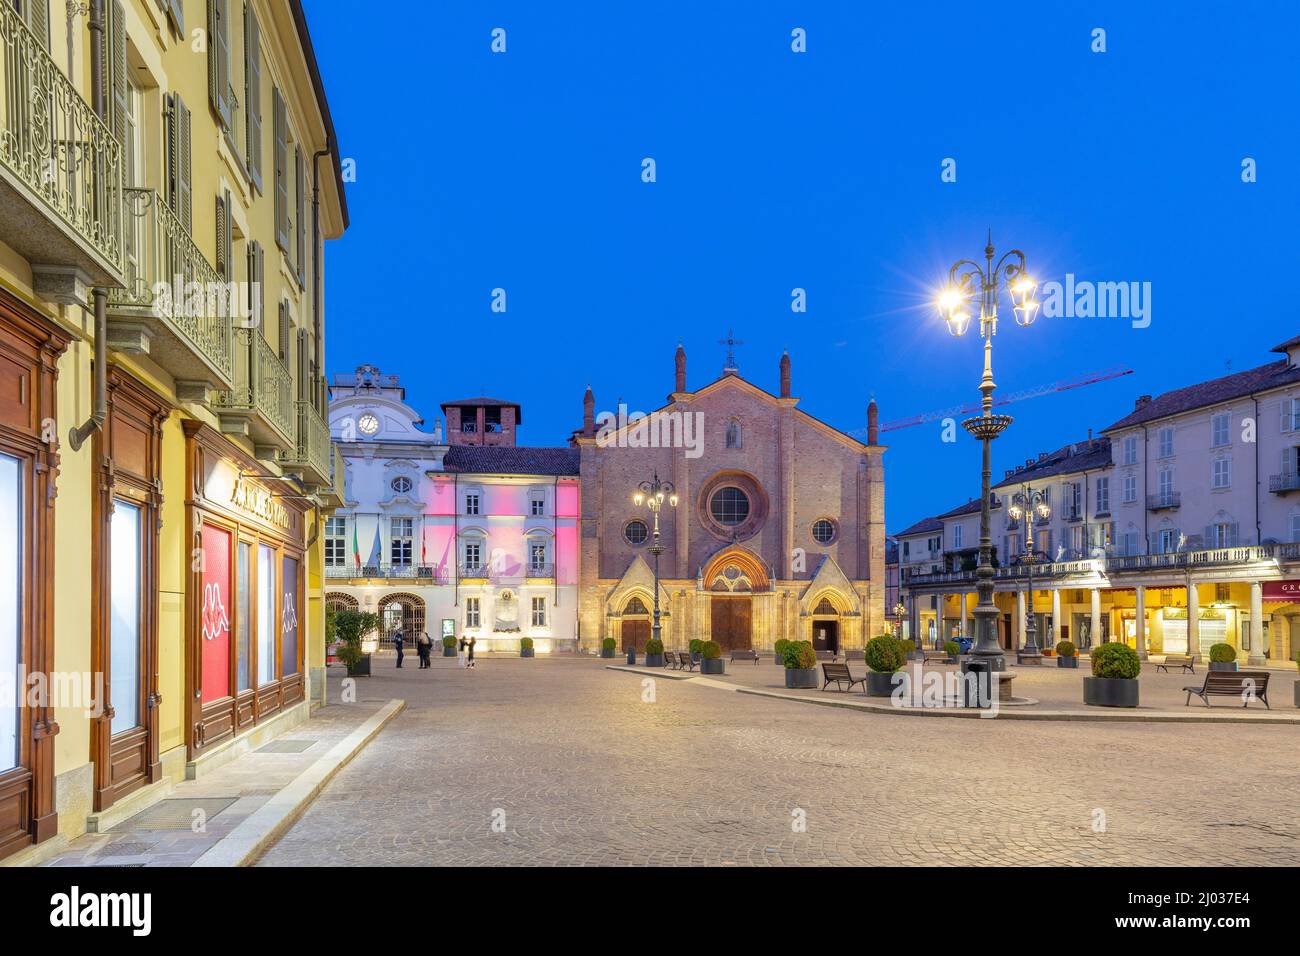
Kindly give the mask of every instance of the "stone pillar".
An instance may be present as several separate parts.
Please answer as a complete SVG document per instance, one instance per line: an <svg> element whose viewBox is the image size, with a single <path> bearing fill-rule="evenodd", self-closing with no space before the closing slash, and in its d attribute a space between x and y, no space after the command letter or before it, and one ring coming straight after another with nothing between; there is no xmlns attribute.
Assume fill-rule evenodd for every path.
<svg viewBox="0 0 1300 956"><path fill-rule="evenodd" d="M1095 587L1090 589L1090 628L1092 645L1096 646L1101 640L1101 622L1100 589Z"/></svg>
<svg viewBox="0 0 1300 956"><path fill-rule="evenodd" d="M1199 652L1199 597L1197 591L1197 585L1191 581L1187 586L1187 616L1188 654L1195 659Z"/></svg>
<svg viewBox="0 0 1300 956"><path fill-rule="evenodd" d="M1250 597L1250 628L1251 648L1248 658L1248 664L1252 666L1264 666L1266 662L1263 632L1262 583L1254 580L1251 584Z"/></svg>
<svg viewBox="0 0 1300 956"><path fill-rule="evenodd" d="M1140 584L1135 587L1136 649L1140 660L1147 660L1146 638L1147 630L1145 612L1145 587Z"/></svg>
<svg viewBox="0 0 1300 956"><path fill-rule="evenodd" d="M1023 647L1026 624L1026 592L1022 590L1016 590L1016 610L1015 621L1016 631L1012 641L1012 650L1018 650Z"/></svg>
<svg viewBox="0 0 1300 956"><path fill-rule="evenodd" d="M969 635L968 627L967 596L966 592L960 592L958 596L960 603L960 636L964 638Z"/></svg>
<svg viewBox="0 0 1300 956"><path fill-rule="evenodd" d="M1060 592L1058 588L1051 589L1051 609L1053 633L1054 642L1061 640L1061 609Z"/></svg>

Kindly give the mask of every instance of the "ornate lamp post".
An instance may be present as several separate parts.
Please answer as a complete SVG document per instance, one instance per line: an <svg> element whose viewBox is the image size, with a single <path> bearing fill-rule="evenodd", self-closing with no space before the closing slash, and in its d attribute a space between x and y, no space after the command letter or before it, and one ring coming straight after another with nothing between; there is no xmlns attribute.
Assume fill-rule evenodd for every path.
<svg viewBox="0 0 1300 956"><path fill-rule="evenodd" d="M993 600L995 570L991 561L990 502L991 465L990 443L1012 423L1011 416L993 414L993 395L995 388L991 367L992 340L997 330L999 279L1004 278L1008 285L1016 324L1028 327L1036 318L1038 303L1034 298L1036 283L1028 276L1024 254L1017 249L1006 253L994 264L995 251L990 235L984 252L986 262L984 267L970 259L958 260L949 271L949 285L940 298L940 309L953 336L963 336L971 323L970 301L978 294L980 330L984 343L984 363L981 384L982 414L963 422L963 427L982 443L981 517L978 566L976 570L978 601L973 613L976 626L976 643L971 652L973 659L989 661L994 671L1005 670L1005 659L996 637L997 608Z"/></svg>
<svg viewBox="0 0 1300 956"><path fill-rule="evenodd" d="M633 496L634 503L639 507L644 503L650 508L653 518L652 543L649 550L654 557L654 599L652 639L657 641L661 640L659 581L659 558L665 549L662 545L659 521L660 511L666 501L674 509L679 501L671 482L659 480L656 472L652 480L640 482L638 491Z"/></svg>
<svg viewBox="0 0 1300 956"><path fill-rule="evenodd" d="M906 605L900 600L892 609L897 620L898 628L898 637L901 641L903 637L903 622L908 610Z"/></svg>
<svg viewBox="0 0 1300 956"><path fill-rule="evenodd" d="M1036 519L1046 520L1050 518L1051 511L1046 492L1041 489L1035 489L1030 485L1023 485L1018 493L1012 497L1007 513L1015 520L1025 519L1026 541L1025 554L1028 558L1028 615L1025 647L1017 655L1017 663L1024 663L1027 658L1032 663L1040 663L1041 651L1037 644L1036 622L1033 607L1033 566L1035 558L1034 529Z"/></svg>

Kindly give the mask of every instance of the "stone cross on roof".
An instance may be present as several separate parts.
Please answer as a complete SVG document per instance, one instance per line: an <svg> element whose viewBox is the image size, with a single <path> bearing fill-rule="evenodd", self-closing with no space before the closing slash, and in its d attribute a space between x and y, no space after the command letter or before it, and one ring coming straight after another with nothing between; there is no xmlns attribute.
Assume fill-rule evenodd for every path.
<svg viewBox="0 0 1300 956"><path fill-rule="evenodd" d="M719 344L727 345L727 354L726 363L723 370L724 374L738 374L738 368L734 353L735 346L743 345L744 341L734 338L734 329L728 328L728 338L719 340Z"/></svg>

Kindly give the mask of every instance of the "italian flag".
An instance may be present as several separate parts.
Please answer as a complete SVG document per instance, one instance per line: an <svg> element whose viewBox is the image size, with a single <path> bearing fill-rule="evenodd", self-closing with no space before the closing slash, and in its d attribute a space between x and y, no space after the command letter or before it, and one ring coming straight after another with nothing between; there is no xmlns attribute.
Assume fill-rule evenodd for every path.
<svg viewBox="0 0 1300 956"><path fill-rule="evenodd" d="M353 533L353 541L354 559L357 567L359 570L361 564L357 534L356 522L354 520Z"/></svg>

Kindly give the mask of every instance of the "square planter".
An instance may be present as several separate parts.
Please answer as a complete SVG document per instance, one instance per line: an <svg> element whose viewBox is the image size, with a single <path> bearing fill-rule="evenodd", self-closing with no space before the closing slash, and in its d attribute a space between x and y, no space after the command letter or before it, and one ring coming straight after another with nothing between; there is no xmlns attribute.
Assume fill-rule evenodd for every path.
<svg viewBox="0 0 1300 956"><path fill-rule="evenodd" d="M785 684L786 688L809 689L817 689L818 685L818 668L785 668Z"/></svg>
<svg viewBox="0 0 1300 956"><path fill-rule="evenodd" d="M1300 708L1300 681L1296 681L1293 686L1295 707Z"/></svg>
<svg viewBox="0 0 1300 956"><path fill-rule="evenodd" d="M1058 668L1078 669L1078 656L1060 656L1056 658Z"/></svg>
<svg viewBox="0 0 1300 956"><path fill-rule="evenodd" d="M354 665L347 668L349 676L371 676L371 656L366 654Z"/></svg>
<svg viewBox="0 0 1300 956"><path fill-rule="evenodd" d="M520 658L533 658L535 655L535 648L521 648L520 653Z"/></svg>
<svg viewBox="0 0 1300 956"><path fill-rule="evenodd" d="M457 650L455 646L448 647L444 645L443 650L443 657L455 657L457 654Z"/></svg>
<svg viewBox="0 0 1300 956"><path fill-rule="evenodd" d="M611 648L601 648L600 653L601 658L611 659L615 657L615 649Z"/></svg>
<svg viewBox="0 0 1300 956"><path fill-rule="evenodd" d="M664 655L661 653L657 654L645 654L645 667L664 667Z"/></svg>
<svg viewBox="0 0 1300 956"><path fill-rule="evenodd" d="M719 675L725 673L725 660L720 657L715 659L702 659L699 665L701 674L708 674Z"/></svg>
<svg viewBox="0 0 1300 956"><path fill-rule="evenodd" d="M1212 671L1227 672L1236 672L1239 668L1237 661L1227 662L1218 662L1210 661L1208 664L1208 670Z"/></svg>
<svg viewBox="0 0 1300 956"><path fill-rule="evenodd" d="M867 696L874 697L892 697L895 685L893 679L893 673L885 673L870 671L866 676L865 688Z"/></svg>
<svg viewBox="0 0 1300 956"><path fill-rule="evenodd" d="M1137 707L1139 702L1139 681L1134 679L1085 677L1083 681L1084 703L1088 705L1115 707Z"/></svg>

